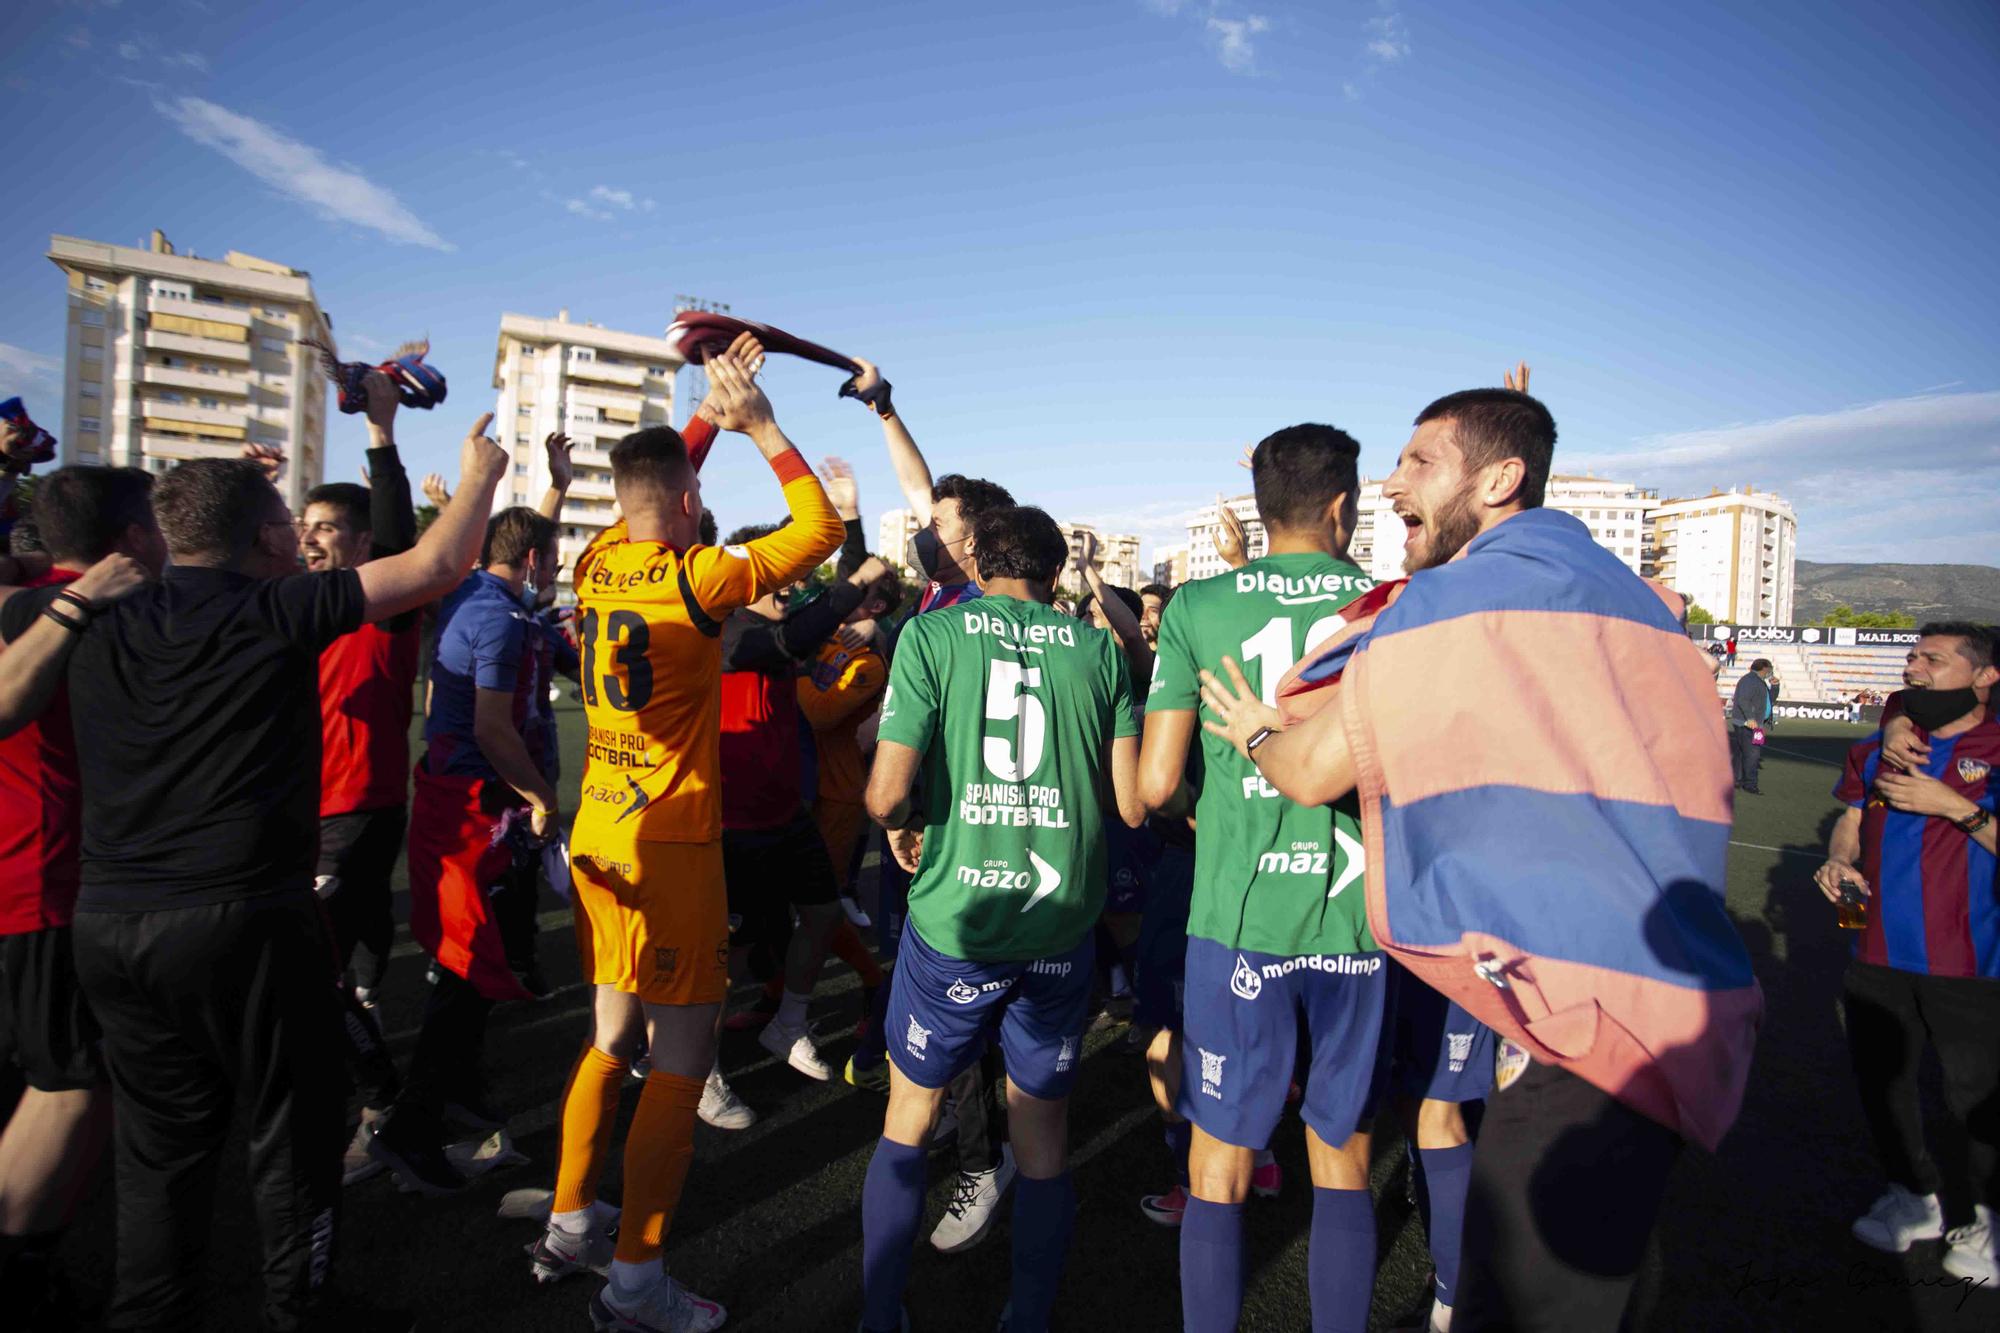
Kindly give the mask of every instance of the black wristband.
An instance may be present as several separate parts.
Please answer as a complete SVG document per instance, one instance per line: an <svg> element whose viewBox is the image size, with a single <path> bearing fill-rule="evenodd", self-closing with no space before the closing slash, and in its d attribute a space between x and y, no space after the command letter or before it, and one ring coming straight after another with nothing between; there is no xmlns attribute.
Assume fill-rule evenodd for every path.
<svg viewBox="0 0 2000 1333"><path fill-rule="evenodd" d="M56 610L52 604L43 608L41 615L53 621L72 633L81 634L86 630L88 622L76 620Z"/></svg>
<svg viewBox="0 0 2000 1333"><path fill-rule="evenodd" d="M1953 821L1959 829L1969 835L1974 835L1983 829L1992 819L1991 813L1984 808L1980 808L1971 815L1959 820Z"/></svg>
<svg viewBox="0 0 2000 1333"><path fill-rule="evenodd" d="M75 606L84 614L86 621L97 613L98 607L88 599L71 589L65 588L56 593L56 600Z"/></svg>

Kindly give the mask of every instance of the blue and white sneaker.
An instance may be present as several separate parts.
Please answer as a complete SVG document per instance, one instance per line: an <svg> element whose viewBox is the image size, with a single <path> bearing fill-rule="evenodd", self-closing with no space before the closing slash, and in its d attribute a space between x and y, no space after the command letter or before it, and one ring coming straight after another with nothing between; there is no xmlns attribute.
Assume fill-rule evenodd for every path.
<svg viewBox="0 0 2000 1333"><path fill-rule="evenodd" d="M726 1311L720 1304L696 1296L662 1270L659 1280L640 1292L629 1295L621 1294L609 1283L592 1297L588 1311L597 1333L711 1333L726 1321Z"/></svg>

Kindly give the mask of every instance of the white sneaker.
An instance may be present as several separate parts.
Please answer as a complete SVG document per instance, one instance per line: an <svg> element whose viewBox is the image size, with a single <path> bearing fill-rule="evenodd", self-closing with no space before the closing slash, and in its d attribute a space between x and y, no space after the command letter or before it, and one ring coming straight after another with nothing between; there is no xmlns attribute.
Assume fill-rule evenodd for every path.
<svg viewBox="0 0 2000 1333"><path fill-rule="evenodd" d="M1943 1271L1956 1277L2000 1284L2000 1231L1996 1231L1995 1211L1985 1205L1976 1205L1976 1222L1949 1230L1944 1236L1948 1247L1942 1261Z"/></svg>
<svg viewBox="0 0 2000 1333"><path fill-rule="evenodd" d="M818 1081L830 1080L832 1069L822 1058L804 1027L788 1027L774 1020L764 1026L758 1035L759 1044L772 1054L784 1058L793 1069L805 1076Z"/></svg>
<svg viewBox="0 0 2000 1333"><path fill-rule="evenodd" d="M599 1202L593 1205L591 1224L580 1234L566 1231L552 1221L545 1225L543 1234L525 1248L531 1259L531 1274L538 1284L552 1283L570 1275L587 1271L603 1275L608 1273L614 1256L620 1211L617 1207Z"/></svg>
<svg viewBox="0 0 2000 1333"><path fill-rule="evenodd" d="M343 1156L343 1185L352 1185L382 1173L388 1168L369 1154L369 1143L376 1124L386 1116L387 1112L364 1108L355 1133Z"/></svg>
<svg viewBox="0 0 2000 1333"><path fill-rule="evenodd" d="M946 1213L930 1237L930 1243L941 1253L956 1253L971 1248L983 1240L995 1219L1000 1201L1014 1180L1015 1170L1011 1148L1003 1147L1002 1163L994 1169L981 1173L960 1172Z"/></svg>
<svg viewBox="0 0 2000 1333"><path fill-rule="evenodd" d="M1940 1238L1944 1231L1940 1205L1936 1195L1917 1196L1901 1185L1892 1183L1866 1214L1853 1223L1851 1229L1854 1236L1868 1246L1888 1253L1905 1253L1914 1241Z"/></svg>
<svg viewBox="0 0 2000 1333"><path fill-rule="evenodd" d="M717 1070L712 1070L705 1084L698 1109L699 1119L713 1127L728 1130L744 1130L756 1124L758 1114L739 1098Z"/></svg>
<svg viewBox="0 0 2000 1333"><path fill-rule="evenodd" d="M589 1309L592 1322L599 1333L713 1333L727 1318L722 1305L695 1295L663 1271L659 1280L641 1292L629 1295L620 1293L609 1283L592 1298Z"/></svg>

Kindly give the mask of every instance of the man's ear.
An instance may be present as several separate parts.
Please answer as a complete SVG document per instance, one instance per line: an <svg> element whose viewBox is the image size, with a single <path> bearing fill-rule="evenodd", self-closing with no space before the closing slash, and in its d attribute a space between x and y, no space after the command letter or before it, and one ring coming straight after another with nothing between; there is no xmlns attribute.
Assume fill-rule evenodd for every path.
<svg viewBox="0 0 2000 1333"><path fill-rule="evenodd" d="M1480 493L1483 503L1492 508L1503 507L1515 501L1525 480L1525 462L1518 458L1505 458L1483 468Z"/></svg>
<svg viewBox="0 0 2000 1333"><path fill-rule="evenodd" d="M1973 681L1974 687L1989 689L2000 683L2000 667L1986 666L1975 670Z"/></svg>

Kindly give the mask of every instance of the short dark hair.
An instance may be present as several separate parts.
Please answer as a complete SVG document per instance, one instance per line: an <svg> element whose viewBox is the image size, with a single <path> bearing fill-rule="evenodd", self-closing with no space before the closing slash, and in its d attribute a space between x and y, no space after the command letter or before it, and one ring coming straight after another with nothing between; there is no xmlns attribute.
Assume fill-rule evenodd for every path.
<svg viewBox="0 0 2000 1333"><path fill-rule="evenodd" d="M482 553L482 564L512 566L520 565L530 553L547 549L556 539L557 524L536 510L523 506L512 506L497 513L489 520Z"/></svg>
<svg viewBox="0 0 2000 1333"><path fill-rule="evenodd" d="M1261 440L1252 454L1253 483L1259 517L1267 525L1299 530L1320 523L1328 507L1344 494L1357 495L1359 487L1357 462L1360 446L1349 434L1328 424L1304 423L1280 429Z"/></svg>
<svg viewBox="0 0 2000 1333"><path fill-rule="evenodd" d="M129 467L67 466L37 481L32 502L32 514L39 543L52 557L94 563L111 553L130 525L149 526L154 477L141 469Z"/></svg>
<svg viewBox="0 0 2000 1333"><path fill-rule="evenodd" d="M976 525L981 516L1005 508L1013 507L1015 503L1011 493L1005 488L990 481L952 473L936 478L932 490L933 504L949 499L957 500L963 521L969 525Z"/></svg>
<svg viewBox="0 0 2000 1333"><path fill-rule="evenodd" d="M686 444L677 430L666 426L653 426L629 433L617 441L609 452L614 488L632 485L647 486L664 490L684 490L691 466Z"/></svg>
<svg viewBox="0 0 2000 1333"><path fill-rule="evenodd" d="M1107 584L1105 588L1137 618L1143 615L1143 604L1140 594L1121 586ZM1085 592L1077 603L1076 618L1087 619L1095 599L1093 593Z"/></svg>
<svg viewBox="0 0 2000 1333"><path fill-rule="evenodd" d="M1005 505L981 513L974 526L974 555L980 577L987 580L1009 578L1052 585L1069 559L1069 544L1057 522L1038 507Z"/></svg>
<svg viewBox="0 0 2000 1333"><path fill-rule="evenodd" d="M251 551L267 521L262 517L272 500L283 502L260 466L244 460L210 458L185 461L162 476L153 490L153 507L170 554L179 556L206 555L233 562Z"/></svg>
<svg viewBox="0 0 2000 1333"><path fill-rule="evenodd" d="M726 539L726 544L730 546L743 545L760 539L777 531L786 524L782 523L760 523L744 525L731 531Z"/></svg>
<svg viewBox="0 0 2000 1333"><path fill-rule="evenodd" d="M1557 435L1556 421L1543 403L1527 393L1505 388L1485 388L1452 393L1429 404L1414 420L1417 427L1435 420L1449 420L1457 424L1455 439L1469 469L1481 468L1509 458L1519 458L1524 466L1524 476L1517 494L1523 508L1538 508L1543 502Z"/></svg>
<svg viewBox="0 0 2000 1333"><path fill-rule="evenodd" d="M717 543L718 527L714 514L709 508L703 507L697 527L699 543L712 547Z"/></svg>
<svg viewBox="0 0 2000 1333"><path fill-rule="evenodd" d="M355 532L372 530L371 496L368 488L352 482L332 482L315 486L305 494L305 505L325 504L339 509L343 520Z"/></svg>
<svg viewBox="0 0 2000 1333"><path fill-rule="evenodd" d="M1142 598L1146 596L1158 596L1162 601L1163 606L1171 601L1175 590L1170 586L1155 582L1142 586L1139 590L1139 594Z"/></svg>
<svg viewBox="0 0 2000 1333"><path fill-rule="evenodd" d="M1917 631L1919 637L1956 637L1961 640L1959 651L1977 670L1995 665L1995 642L1994 627L1981 625L1967 621L1940 621L1923 624Z"/></svg>
<svg viewBox="0 0 2000 1333"><path fill-rule="evenodd" d="M904 594L900 577L892 570L870 586L863 601L879 601L883 605L877 616L885 616L895 611L900 605Z"/></svg>
<svg viewBox="0 0 2000 1333"><path fill-rule="evenodd" d="M1768 668L1774 668L1773 664L1769 658L1756 658L1750 665L1749 670L1753 673L1760 672Z"/></svg>

